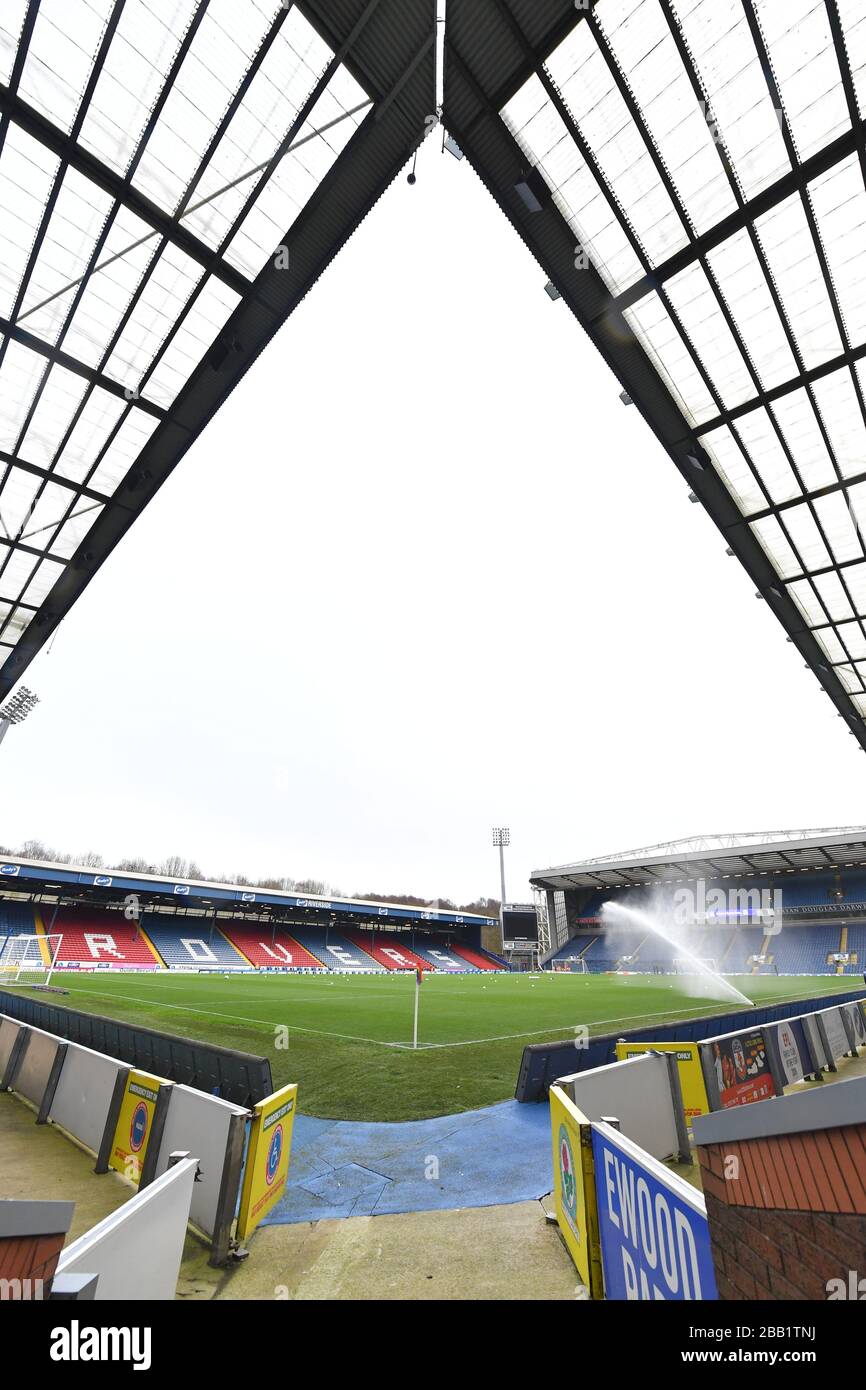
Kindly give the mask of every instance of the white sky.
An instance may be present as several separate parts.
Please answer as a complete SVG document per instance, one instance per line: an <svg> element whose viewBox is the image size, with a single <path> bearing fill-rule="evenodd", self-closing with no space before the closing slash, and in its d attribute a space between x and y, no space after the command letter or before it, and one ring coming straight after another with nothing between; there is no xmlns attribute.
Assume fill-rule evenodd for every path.
<svg viewBox="0 0 866 1390"><path fill-rule="evenodd" d="M489 827L509 824L508 898L526 899L530 869L691 833L861 823L863 755L702 509L687 502L687 487L563 304L543 294L545 277L467 164L441 154L436 136L421 149L416 187L399 178L189 453L23 678L44 701L25 725L9 734L0 754L0 844L35 837L72 852L195 858L205 871L322 877L336 891L499 896L498 862Z"/></svg>

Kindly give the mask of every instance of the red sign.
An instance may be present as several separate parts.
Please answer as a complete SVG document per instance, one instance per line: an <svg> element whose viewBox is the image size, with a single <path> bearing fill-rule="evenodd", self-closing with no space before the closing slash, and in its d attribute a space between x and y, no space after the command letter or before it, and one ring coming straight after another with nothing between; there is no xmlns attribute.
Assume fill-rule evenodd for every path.
<svg viewBox="0 0 866 1390"><path fill-rule="evenodd" d="M711 1043L713 1061L722 1108L728 1108L770 1098L777 1094L770 1068L763 1033L757 1031L719 1039Z"/></svg>

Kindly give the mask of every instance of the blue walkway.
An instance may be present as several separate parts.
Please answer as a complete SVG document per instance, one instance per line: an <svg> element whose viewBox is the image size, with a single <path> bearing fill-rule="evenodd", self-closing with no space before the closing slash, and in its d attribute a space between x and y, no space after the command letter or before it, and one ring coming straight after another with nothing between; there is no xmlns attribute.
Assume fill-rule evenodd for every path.
<svg viewBox="0 0 866 1390"><path fill-rule="evenodd" d="M547 1104L523 1105L510 1101L462 1114L406 1123L367 1123L323 1120L298 1114L295 1121L287 1192L266 1221L270 1224L289 1224L328 1218L495 1205L539 1198L552 1189L552 1168L549 1111Z"/></svg>

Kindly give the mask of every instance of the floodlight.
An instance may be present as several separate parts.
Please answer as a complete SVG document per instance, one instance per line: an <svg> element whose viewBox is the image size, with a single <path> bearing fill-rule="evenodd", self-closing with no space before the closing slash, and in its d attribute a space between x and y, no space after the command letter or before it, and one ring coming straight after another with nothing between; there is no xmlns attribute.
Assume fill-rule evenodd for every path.
<svg viewBox="0 0 866 1390"><path fill-rule="evenodd" d="M0 710L0 722L4 722L10 725L22 723L33 709L39 702L39 697L23 685L7 702Z"/></svg>

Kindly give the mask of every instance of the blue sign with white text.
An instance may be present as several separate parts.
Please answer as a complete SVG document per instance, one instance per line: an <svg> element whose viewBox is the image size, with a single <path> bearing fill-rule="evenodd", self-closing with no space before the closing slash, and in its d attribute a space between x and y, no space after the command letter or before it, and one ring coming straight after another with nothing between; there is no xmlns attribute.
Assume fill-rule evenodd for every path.
<svg viewBox="0 0 866 1390"><path fill-rule="evenodd" d="M607 1300L713 1300L718 1299L704 1199L682 1179L617 1131L592 1125L592 1141L605 1296Z"/></svg>

